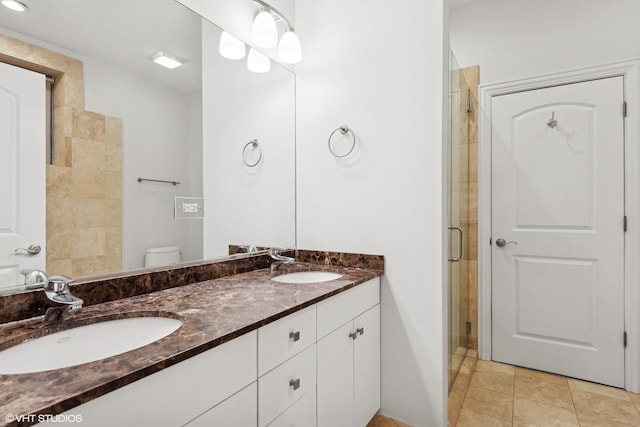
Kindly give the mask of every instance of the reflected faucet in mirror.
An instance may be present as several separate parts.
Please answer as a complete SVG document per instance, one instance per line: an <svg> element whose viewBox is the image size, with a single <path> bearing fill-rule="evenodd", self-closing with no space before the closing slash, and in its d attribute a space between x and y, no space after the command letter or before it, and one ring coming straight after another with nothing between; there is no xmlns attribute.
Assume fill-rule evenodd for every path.
<svg viewBox="0 0 640 427"><path fill-rule="evenodd" d="M295 258L287 256L280 254L280 251L287 250L282 248L270 248L268 251L269 256L275 261L271 263L270 270L271 274L276 273L279 268L282 264L291 264L295 262Z"/></svg>

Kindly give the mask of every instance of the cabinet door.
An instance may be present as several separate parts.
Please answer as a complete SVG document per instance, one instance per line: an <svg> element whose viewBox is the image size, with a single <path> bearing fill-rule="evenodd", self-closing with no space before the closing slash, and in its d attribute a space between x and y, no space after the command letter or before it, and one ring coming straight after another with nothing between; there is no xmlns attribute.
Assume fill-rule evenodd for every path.
<svg viewBox="0 0 640 427"><path fill-rule="evenodd" d="M185 427L203 427L222 426L245 427L255 427L257 422L257 384L255 382L185 425Z"/></svg>
<svg viewBox="0 0 640 427"><path fill-rule="evenodd" d="M354 347L354 427L365 427L380 407L380 306L377 305L358 317L354 321L354 330L358 335Z"/></svg>
<svg viewBox="0 0 640 427"><path fill-rule="evenodd" d="M354 341L350 336L354 322L350 321L345 324L318 342L317 347L317 405L318 427L353 426L353 384L354 379L353 362L353 354Z"/></svg>

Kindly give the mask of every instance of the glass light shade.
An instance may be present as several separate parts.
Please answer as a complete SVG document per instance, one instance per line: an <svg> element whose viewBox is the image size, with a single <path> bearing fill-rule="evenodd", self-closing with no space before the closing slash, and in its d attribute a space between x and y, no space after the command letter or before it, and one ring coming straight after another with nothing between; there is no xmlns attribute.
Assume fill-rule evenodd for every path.
<svg viewBox="0 0 640 427"><path fill-rule="evenodd" d="M246 54L245 44L224 30L220 38L219 47L219 52L222 57L233 60L238 60L244 58Z"/></svg>
<svg viewBox="0 0 640 427"><path fill-rule="evenodd" d="M279 59L284 63L289 64L295 64L300 62L302 58L301 45L299 40L296 34L292 31L288 30L282 37L279 44L278 55Z"/></svg>
<svg viewBox="0 0 640 427"><path fill-rule="evenodd" d="M276 46L278 42L277 26L276 25L275 20L271 13L267 11L262 11L255 17L252 29L252 41L256 46L266 48L271 48Z"/></svg>
<svg viewBox="0 0 640 427"><path fill-rule="evenodd" d="M265 73L269 72L271 67L270 63L270 59L261 53L252 48L249 51L247 59L247 67L250 71L258 73Z"/></svg>
<svg viewBox="0 0 640 427"><path fill-rule="evenodd" d="M28 10L28 7L24 4L18 1L14 0L2 0L1 2L3 6L4 6L14 11L19 12L24 12Z"/></svg>

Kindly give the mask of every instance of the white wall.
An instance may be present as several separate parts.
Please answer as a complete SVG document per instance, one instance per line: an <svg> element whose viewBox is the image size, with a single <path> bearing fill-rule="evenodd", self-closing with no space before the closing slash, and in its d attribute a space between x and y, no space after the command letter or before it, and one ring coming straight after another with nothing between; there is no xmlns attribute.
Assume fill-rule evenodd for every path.
<svg viewBox="0 0 640 427"><path fill-rule="evenodd" d="M523 0L519 1L505 0L486 0L452 9L450 21L450 41L452 49L461 67L480 65L480 80L482 84L496 83L621 60L640 56L640 26L637 21L640 14L640 3L636 0L618 0L606 2L599 0Z"/></svg>
<svg viewBox="0 0 640 427"><path fill-rule="evenodd" d="M203 196L203 127L202 104L202 91L191 94L188 98L187 138L188 144L188 173L189 189L192 196ZM189 244L183 253L184 259L195 260L203 258L203 219L196 219L194 220L188 220L189 236Z"/></svg>
<svg viewBox="0 0 640 427"><path fill-rule="evenodd" d="M259 74L249 71L243 61L232 61L219 56L217 47L222 30L206 22L203 26L203 185L206 207L204 227L204 253L207 258L228 254L228 244L249 244L261 246L294 247L295 241L295 76L289 71L272 63L271 72ZM258 139L263 155L259 164L251 169L242 163L243 146L254 139Z"/></svg>
<svg viewBox="0 0 640 427"><path fill-rule="evenodd" d="M382 291L382 412L416 426L446 426L445 333L443 231L446 227L443 221L443 121L446 109L443 105L448 61L443 1L404 0L396 2L377 0L296 2L296 29L303 44L304 61L296 66L297 92L297 245L301 248L382 254L386 260ZM332 131L343 123L349 125L359 138L357 152L345 160L337 160L328 152L327 139Z"/></svg>
<svg viewBox="0 0 640 427"><path fill-rule="evenodd" d="M174 196L201 196L201 192L195 195L190 188L188 123L189 99L186 94L120 68L89 58L84 58L85 109L121 118L123 126L123 270L143 267L145 250L150 247L167 246L178 246L189 255L189 229L191 221L174 219ZM169 184L136 182L138 177L180 181L181 185L173 186Z"/></svg>

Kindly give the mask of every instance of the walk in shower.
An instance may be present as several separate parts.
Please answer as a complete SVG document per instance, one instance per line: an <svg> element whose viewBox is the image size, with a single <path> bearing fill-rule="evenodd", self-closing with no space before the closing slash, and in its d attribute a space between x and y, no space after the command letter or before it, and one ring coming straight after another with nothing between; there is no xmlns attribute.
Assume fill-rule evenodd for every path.
<svg viewBox="0 0 640 427"><path fill-rule="evenodd" d="M477 132L473 132L476 123L472 118L472 113L476 104L465 70L477 73L477 66L470 69L461 69L458 64L454 55L450 52L450 74L449 97L450 114L448 144L448 214L449 246L448 261L449 271L448 294L449 299L448 334L448 385L451 389L469 348L477 348L471 342L472 328L476 322L471 320L471 292L475 287L477 264L477 249L473 245L477 246L477 184L477 168L471 165L476 162L477 144L472 144L472 136L477 137Z"/></svg>

